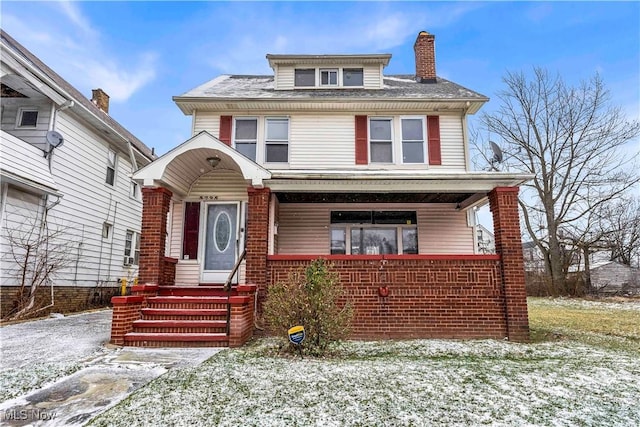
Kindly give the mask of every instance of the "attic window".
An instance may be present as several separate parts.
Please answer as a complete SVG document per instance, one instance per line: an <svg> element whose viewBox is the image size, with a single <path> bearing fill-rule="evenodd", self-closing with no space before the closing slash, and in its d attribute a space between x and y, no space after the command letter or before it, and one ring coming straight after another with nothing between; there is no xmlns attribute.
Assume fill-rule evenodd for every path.
<svg viewBox="0 0 640 427"><path fill-rule="evenodd" d="M321 86L338 86L338 69L320 69L320 82Z"/></svg>
<svg viewBox="0 0 640 427"><path fill-rule="evenodd" d="M18 117L17 127L22 127L35 128L37 125L38 113L38 109L27 108L23 108L19 110Z"/></svg>
<svg viewBox="0 0 640 427"><path fill-rule="evenodd" d="M363 68L355 68L351 69L345 68L343 71L343 86L363 86Z"/></svg>
<svg viewBox="0 0 640 427"><path fill-rule="evenodd" d="M294 85L297 87L315 87L315 79L316 69L295 69L295 76Z"/></svg>

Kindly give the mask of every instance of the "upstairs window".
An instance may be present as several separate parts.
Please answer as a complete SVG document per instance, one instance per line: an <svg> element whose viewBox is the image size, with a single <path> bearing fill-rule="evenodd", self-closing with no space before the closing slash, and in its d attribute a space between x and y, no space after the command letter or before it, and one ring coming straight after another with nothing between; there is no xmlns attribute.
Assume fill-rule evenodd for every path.
<svg viewBox="0 0 640 427"><path fill-rule="evenodd" d="M338 86L338 69L320 69L320 86Z"/></svg>
<svg viewBox="0 0 640 427"><path fill-rule="evenodd" d="M369 132L370 142L370 163L393 163L392 123L392 118L371 118L369 122L370 128Z"/></svg>
<svg viewBox="0 0 640 427"><path fill-rule="evenodd" d="M139 185L137 182L133 181L131 181L130 186L130 197L136 200L139 200L140 198L140 194Z"/></svg>
<svg viewBox="0 0 640 427"><path fill-rule="evenodd" d="M115 181L116 161L117 157L116 153L112 149L108 149L107 163L106 174L106 178L105 180L106 184L113 186Z"/></svg>
<svg viewBox="0 0 640 427"><path fill-rule="evenodd" d="M349 69L345 68L343 71L343 86L363 86L363 68L355 68Z"/></svg>
<svg viewBox="0 0 640 427"><path fill-rule="evenodd" d="M403 163L425 163L425 147L423 121L421 118L401 118L402 144L402 155Z"/></svg>
<svg viewBox="0 0 640 427"><path fill-rule="evenodd" d="M236 150L251 160L256 161L257 133L257 129L258 127L256 118L236 118L235 123L234 142Z"/></svg>
<svg viewBox="0 0 640 427"><path fill-rule="evenodd" d="M110 223L106 222L103 223L102 234L102 238L106 240L110 240L111 238L113 227L114 226Z"/></svg>
<svg viewBox="0 0 640 427"><path fill-rule="evenodd" d="M34 108L21 108L18 113L16 127L29 128L34 128L37 126L38 114L38 110Z"/></svg>
<svg viewBox="0 0 640 427"><path fill-rule="evenodd" d="M289 132L289 118L266 118L266 125L265 152L265 163L288 163Z"/></svg>
<svg viewBox="0 0 640 427"><path fill-rule="evenodd" d="M315 81L316 69L295 69L294 85L297 87L315 87Z"/></svg>

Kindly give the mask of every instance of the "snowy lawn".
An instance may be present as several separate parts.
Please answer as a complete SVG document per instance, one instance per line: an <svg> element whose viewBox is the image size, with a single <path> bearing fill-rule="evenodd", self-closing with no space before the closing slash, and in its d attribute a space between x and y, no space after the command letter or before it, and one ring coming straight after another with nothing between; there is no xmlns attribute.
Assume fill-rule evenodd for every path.
<svg viewBox="0 0 640 427"><path fill-rule="evenodd" d="M320 359L284 357L277 354L278 340L261 339L241 349L222 351L198 367L170 371L97 418L90 424L101 426L172 425L251 426L316 426L505 425L640 425L640 356L637 345L640 335L634 327L614 325L618 333L582 331L568 320L568 325L545 325L543 317L568 311L594 310L615 318L640 315L640 304L619 306L609 304L581 307L581 302L533 299L529 303L535 344L519 344L491 340L469 341L430 340L370 342L347 342L336 349L333 358Z"/></svg>

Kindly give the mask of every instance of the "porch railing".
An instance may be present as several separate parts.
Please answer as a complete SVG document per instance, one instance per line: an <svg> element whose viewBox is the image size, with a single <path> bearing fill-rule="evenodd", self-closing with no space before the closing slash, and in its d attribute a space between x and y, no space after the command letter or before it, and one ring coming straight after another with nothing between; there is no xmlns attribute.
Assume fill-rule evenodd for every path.
<svg viewBox="0 0 640 427"><path fill-rule="evenodd" d="M242 262L246 256L246 247L237 260L224 285L224 288L227 292L227 317L226 332L228 336L230 332L231 305L230 299L232 292L232 284L233 278L237 272Z"/></svg>

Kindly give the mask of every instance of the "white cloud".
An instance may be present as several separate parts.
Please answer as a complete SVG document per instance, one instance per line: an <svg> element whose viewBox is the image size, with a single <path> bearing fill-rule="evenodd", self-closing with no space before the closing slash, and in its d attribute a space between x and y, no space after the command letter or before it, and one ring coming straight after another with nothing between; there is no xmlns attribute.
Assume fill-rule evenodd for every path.
<svg viewBox="0 0 640 427"><path fill-rule="evenodd" d="M433 31L456 22L464 15L480 6L474 4L446 5L415 4L412 11L398 11L392 4L364 3L328 3L336 8L343 5L344 11L317 16L317 10L312 13L305 12L300 4L287 4L288 7L252 3L252 9L244 3L222 5L213 4L210 19L198 17L198 21L185 27L197 34L208 34L213 24L217 30L210 41L203 37L193 43L195 51L194 57L207 58L203 62L222 73L266 73L270 71L264 57L266 53L360 53L385 52L406 42L422 30Z"/></svg>
<svg viewBox="0 0 640 427"><path fill-rule="evenodd" d="M137 91L156 77L157 54L149 52L138 53L126 58L113 54L98 30L82 12L81 3L66 1L53 3L41 3L28 14L14 13L7 5L3 5L3 29L84 94L90 97L91 90L99 87L109 94L112 102L125 102Z"/></svg>

